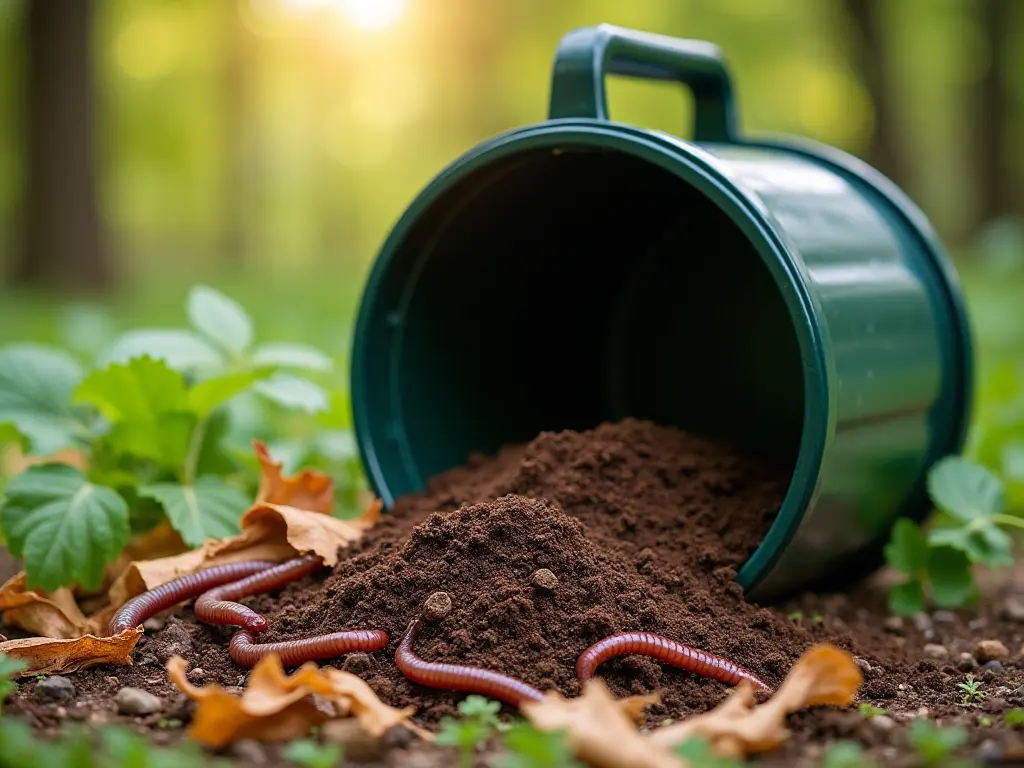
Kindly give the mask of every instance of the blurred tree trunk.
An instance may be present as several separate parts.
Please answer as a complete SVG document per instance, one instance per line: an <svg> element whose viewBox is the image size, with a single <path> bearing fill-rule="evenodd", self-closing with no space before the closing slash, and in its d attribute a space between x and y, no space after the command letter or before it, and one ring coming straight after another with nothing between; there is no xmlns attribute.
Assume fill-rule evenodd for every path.
<svg viewBox="0 0 1024 768"><path fill-rule="evenodd" d="M224 264L231 267L241 266L246 262L247 248L245 224L246 198L245 194L247 146L245 120L245 30L239 17L237 3L228 1L224 6L224 54L222 78L225 131L225 143L223 156L225 160L224 179L225 183L223 209L221 256Z"/></svg>
<svg viewBox="0 0 1024 768"><path fill-rule="evenodd" d="M101 247L93 148L93 98L91 37L92 0L57 2L50 0L31 0L28 5L26 38L28 48L26 189L23 246L16 258L12 278L16 284L83 289L106 288L114 281L114 269Z"/></svg>
<svg viewBox="0 0 1024 768"><path fill-rule="evenodd" d="M848 18L854 29L855 38L851 55L852 64L868 91L874 107L874 127L865 160L903 188L907 188L908 175L905 158L900 145L896 99L887 76L892 66L882 30L882 0L843 0Z"/></svg>
<svg viewBox="0 0 1024 768"><path fill-rule="evenodd" d="M984 0L976 5L983 36L990 46L988 67L973 92L973 103L969 111L972 116L972 152L978 187L976 215L974 222L975 231L994 218L1011 213L1015 207L1015 187L1011 162L1009 158L1011 114L1010 103L1010 87L1007 66L1014 19L1011 0Z"/></svg>

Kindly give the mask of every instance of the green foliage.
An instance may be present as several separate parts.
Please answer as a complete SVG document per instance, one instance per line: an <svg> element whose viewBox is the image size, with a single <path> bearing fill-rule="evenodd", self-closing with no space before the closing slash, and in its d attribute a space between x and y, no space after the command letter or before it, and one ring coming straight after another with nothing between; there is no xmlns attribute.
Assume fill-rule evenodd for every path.
<svg viewBox="0 0 1024 768"><path fill-rule="evenodd" d="M845 740L830 745L823 756L822 768L872 768L876 765L874 761L864 755L861 746L856 742Z"/></svg>
<svg viewBox="0 0 1024 768"><path fill-rule="evenodd" d="M981 689L981 682L973 679L973 677L969 676L966 682L958 683L957 687L964 693L964 703L980 702L984 700L986 695Z"/></svg>
<svg viewBox="0 0 1024 768"><path fill-rule="evenodd" d="M709 743L704 738L693 737L678 745L674 751L676 755L685 759L691 768L742 768L747 762L735 758L727 757L720 757L714 754Z"/></svg>
<svg viewBox="0 0 1024 768"><path fill-rule="evenodd" d="M888 564L908 578L889 592L889 607L894 614L903 615L925 610L930 603L943 608L959 607L975 601L978 595L972 569L975 564L996 567L1012 565L1011 539L1004 527L1024 527L1024 519L1005 514L1005 494L1002 481L988 469L965 458L950 456L935 464L928 474L928 492L942 518L927 533L911 520L901 518L895 525L885 553Z"/></svg>
<svg viewBox="0 0 1024 768"><path fill-rule="evenodd" d="M573 751L564 732L559 731L551 732L541 731L525 721L519 721L509 727L503 737L502 744L507 753L498 758L495 764L497 768L580 768L581 764L575 760Z"/></svg>
<svg viewBox="0 0 1024 768"><path fill-rule="evenodd" d="M985 715L980 715L977 720L978 727L988 727L992 726L993 722L992 717Z"/></svg>
<svg viewBox="0 0 1024 768"><path fill-rule="evenodd" d="M859 708L859 712L864 719L871 719L874 717L881 715L886 714L887 710L883 708L875 706L867 702L865 702L860 704Z"/></svg>
<svg viewBox="0 0 1024 768"><path fill-rule="evenodd" d="M470 695L460 703L458 707L461 717L457 719L448 717L442 719L435 743L442 747L457 747L460 751L460 766L472 766L474 752L496 731L503 727L497 717L501 704L476 695Z"/></svg>
<svg viewBox="0 0 1024 768"><path fill-rule="evenodd" d="M6 654L0 653L0 711L5 700L15 690L15 684L12 679L17 673L26 669L27 665L20 660L11 657Z"/></svg>
<svg viewBox="0 0 1024 768"><path fill-rule="evenodd" d="M1006 725L1013 727L1024 725L1024 709L1016 708L1006 712L1004 716L1004 721Z"/></svg>
<svg viewBox="0 0 1024 768"><path fill-rule="evenodd" d="M145 532L166 517L189 546L236 533L258 480L258 463L240 460L255 434L238 431L238 399L262 396L270 408L319 414L348 399L331 398L323 388L293 371L323 372L331 368L331 357L308 345L277 343L254 346L253 323L240 304L202 285L190 291L186 311L194 328L133 331L118 339L94 367L85 368L63 351L28 345L0 347L0 428L23 444L34 458L68 446L80 450L89 468L86 474L61 463L32 466L10 480L0 507L0 526L12 552L25 558L29 586L49 589L76 584L92 589L100 584L105 566L119 555L132 532ZM307 448L306 457L334 467L341 465L355 496L354 449L349 449L344 465Z"/></svg>
<svg viewBox="0 0 1024 768"><path fill-rule="evenodd" d="M283 756L288 760L305 768L332 768L340 764L343 759L343 749L337 744L322 744L310 739L291 742L283 751Z"/></svg>
<svg viewBox="0 0 1024 768"><path fill-rule="evenodd" d="M959 726L943 728L937 727L925 718L918 718L911 723L908 729L908 737L919 758L924 766L938 766L948 759L967 739L967 733L965 729Z"/></svg>

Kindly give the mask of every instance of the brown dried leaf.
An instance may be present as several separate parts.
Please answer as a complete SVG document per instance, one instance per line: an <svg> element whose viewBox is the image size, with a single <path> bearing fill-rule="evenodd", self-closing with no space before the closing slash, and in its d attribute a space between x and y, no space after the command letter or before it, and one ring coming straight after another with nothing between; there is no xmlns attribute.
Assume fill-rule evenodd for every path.
<svg viewBox="0 0 1024 768"><path fill-rule="evenodd" d="M80 609L71 590L66 588L61 588L53 592L26 589L26 576L24 571L15 575L0 587L0 607L4 622L17 626L29 632L49 638L60 639L78 638L86 634L99 634L100 626L95 620L86 617Z"/></svg>
<svg viewBox="0 0 1024 768"><path fill-rule="evenodd" d="M265 444L258 440L253 440L253 447L262 469L260 485L255 501L256 505L267 503L284 505L329 515L333 509L334 493L332 477L311 469L304 469L294 476L286 478L282 475L282 462L274 462Z"/></svg>
<svg viewBox="0 0 1024 768"><path fill-rule="evenodd" d="M54 674L71 672L103 664L129 665L132 651L142 634L141 628L132 628L112 637L97 637L90 634L74 639L59 639L40 637L11 640L0 642L0 652L23 661L29 666L17 675L23 677L38 674Z"/></svg>
<svg viewBox="0 0 1024 768"><path fill-rule="evenodd" d="M849 705L864 679L849 653L829 644L818 644L807 650L796 663L781 686L768 702L756 707L753 687L744 681L724 702L712 711L651 732L647 741L669 748L696 736L706 738L719 756L738 756L772 750L781 744L789 735L785 725L787 715L804 708L819 705Z"/></svg>
<svg viewBox="0 0 1024 768"><path fill-rule="evenodd" d="M520 708L527 719L538 729L546 731L565 731L576 754L587 763L598 768L683 768L684 762L670 754L668 748L645 739L632 721L630 712L619 704L610 693L602 680L595 678L585 682L582 696L567 700L555 692L548 692L543 701L524 703Z"/></svg>
<svg viewBox="0 0 1024 768"><path fill-rule="evenodd" d="M190 737L211 747L220 747L243 738L266 740L291 739L305 736L310 728L333 718L332 714L317 706L312 696L333 705L333 717L355 716L367 733L379 737L389 728L400 723L410 727L409 719L415 710L411 707L401 710L395 709L381 702L365 682L350 673L332 669L319 669L313 661L305 664L290 675L286 675L278 656L272 654L260 661L249 676L247 687L240 696L232 695L215 683L196 688L186 678L187 662L179 657L170 658L166 666L171 680L187 697L198 703L189 731Z"/></svg>

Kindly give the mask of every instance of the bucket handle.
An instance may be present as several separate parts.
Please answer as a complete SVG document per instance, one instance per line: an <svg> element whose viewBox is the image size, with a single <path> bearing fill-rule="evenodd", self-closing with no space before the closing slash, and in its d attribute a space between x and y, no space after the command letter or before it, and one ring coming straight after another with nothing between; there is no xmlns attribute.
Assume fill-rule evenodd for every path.
<svg viewBox="0 0 1024 768"><path fill-rule="evenodd" d="M610 74L678 82L689 87L694 96L695 112L694 140L698 142L734 142L738 140L737 119L730 73L720 49L712 43L643 32L604 24L568 32L560 41L555 57L549 115L550 119L580 117L609 120L604 77Z"/></svg>

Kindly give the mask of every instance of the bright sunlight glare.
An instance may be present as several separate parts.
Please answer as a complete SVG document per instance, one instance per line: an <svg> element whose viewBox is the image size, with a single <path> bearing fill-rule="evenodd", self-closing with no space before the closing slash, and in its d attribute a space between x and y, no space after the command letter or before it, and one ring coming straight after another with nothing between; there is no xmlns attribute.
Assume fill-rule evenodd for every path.
<svg viewBox="0 0 1024 768"><path fill-rule="evenodd" d="M407 0L282 0L284 6L300 11L327 8L337 10L343 18L354 27L365 30L383 30L397 21L406 8Z"/></svg>

